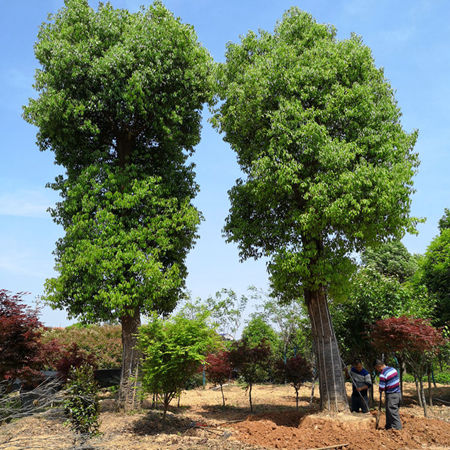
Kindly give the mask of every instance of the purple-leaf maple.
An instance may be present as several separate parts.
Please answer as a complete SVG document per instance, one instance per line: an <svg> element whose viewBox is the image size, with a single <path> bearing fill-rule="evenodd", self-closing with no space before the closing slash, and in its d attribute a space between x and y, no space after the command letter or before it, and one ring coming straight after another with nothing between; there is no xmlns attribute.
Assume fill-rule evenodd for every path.
<svg viewBox="0 0 450 450"><path fill-rule="evenodd" d="M216 385L219 385L222 393L223 406L225 406L225 399L223 391L223 384L230 379L232 371L229 358L229 351L218 351L220 352L209 354L207 357L205 370L207 379Z"/></svg>
<svg viewBox="0 0 450 450"><path fill-rule="evenodd" d="M271 363L271 349L269 344L265 341L253 347L245 338L234 343L229 353L229 356L231 367L237 371L242 379L245 383L248 390L250 407L251 412L253 412L253 406L251 394L253 384L257 382L264 381L267 376L267 371Z"/></svg>
<svg viewBox="0 0 450 450"><path fill-rule="evenodd" d="M19 378L24 381L31 382L41 375L38 370L42 365L42 354L39 340L43 326L39 319L36 311L24 304L22 298L26 293L19 293L12 295L7 290L1 289L0 292L0 381L7 379Z"/></svg>
<svg viewBox="0 0 450 450"><path fill-rule="evenodd" d="M298 412L299 390L302 384L312 378L312 369L310 364L302 355L299 354L286 360L286 362L280 359L277 363L277 371L280 377L291 384L294 388L296 393L296 408Z"/></svg>

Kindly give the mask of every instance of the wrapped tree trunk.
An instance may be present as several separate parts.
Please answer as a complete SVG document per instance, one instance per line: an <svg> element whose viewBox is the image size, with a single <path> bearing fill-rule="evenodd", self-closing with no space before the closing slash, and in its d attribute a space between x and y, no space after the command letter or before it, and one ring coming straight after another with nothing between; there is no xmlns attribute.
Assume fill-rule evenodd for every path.
<svg viewBox="0 0 450 450"><path fill-rule="evenodd" d="M316 290L305 290L305 299L308 309L310 319L319 379L320 399L320 408L331 411L345 411L349 409L342 370L342 365L337 341L330 317L326 295L324 287Z"/></svg>
<svg viewBox="0 0 450 450"><path fill-rule="evenodd" d="M138 386L138 375L140 354L136 347L137 341L136 336L140 323L140 313L139 308L135 308L132 315L126 315L121 318L122 330L122 338L123 350L120 387L119 392L119 407L127 411L133 410L138 408L140 403L139 398L136 391Z"/></svg>

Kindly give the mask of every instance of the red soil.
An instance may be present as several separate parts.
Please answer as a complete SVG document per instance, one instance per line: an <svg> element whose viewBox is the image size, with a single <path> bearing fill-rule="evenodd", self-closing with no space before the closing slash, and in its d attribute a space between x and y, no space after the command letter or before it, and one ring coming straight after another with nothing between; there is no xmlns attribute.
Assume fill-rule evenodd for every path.
<svg viewBox="0 0 450 450"><path fill-rule="evenodd" d="M379 426L384 428L375 430L375 417L362 415L350 414L331 416L318 414L312 415L303 415L291 411L281 413L272 413L250 416L242 422L229 425L235 431L234 438L253 445L258 445L270 448L300 449L317 448L343 444L348 444L345 449L390 449L434 447L450 447L450 423L435 419L426 419L406 413L401 413L403 429L399 431L395 430L384 430L385 421L382 415Z"/></svg>

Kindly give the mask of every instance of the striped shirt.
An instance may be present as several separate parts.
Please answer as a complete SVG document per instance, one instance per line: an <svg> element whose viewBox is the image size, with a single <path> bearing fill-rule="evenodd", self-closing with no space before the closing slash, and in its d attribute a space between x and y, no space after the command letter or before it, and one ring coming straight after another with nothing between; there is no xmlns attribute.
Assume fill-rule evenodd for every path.
<svg viewBox="0 0 450 450"><path fill-rule="evenodd" d="M395 393L400 393L400 385L398 373L396 369L391 367L386 366L380 374L379 390L384 391L388 394Z"/></svg>

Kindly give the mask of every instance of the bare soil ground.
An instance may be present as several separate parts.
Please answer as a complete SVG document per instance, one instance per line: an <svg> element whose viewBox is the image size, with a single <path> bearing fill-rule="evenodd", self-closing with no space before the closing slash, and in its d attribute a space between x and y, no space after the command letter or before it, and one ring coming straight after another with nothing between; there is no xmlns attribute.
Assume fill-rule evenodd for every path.
<svg viewBox="0 0 450 450"><path fill-rule="evenodd" d="M182 394L180 407L172 406L164 427L161 422L161 411L149 409L150 403L146 401L142 410L133 414L122 414L115 411L115 401L111 398L103 397L102 406L100 436L93 438L83 445L75 441L75 437L64 423L64 418L58 412L25 418L0 426L0 450L37 449L181 449L218 449L222 450L259 449L314 449L338 445L346 449L383 449L450 448L450 407L438 402L429 411L429 418L424 418L422 409L416 403L412 384L406 386L404 404L400 411L404 429L400 431L375 429L375 410L368 415L347 413L335 415L329 415L318 412L318 389L312 406L308 406L311 388L307 385L300 390L299 412L295 408L294 388L287 386L258 385L253 388L254 413L250 414L247 393L235 384L224 387L227 406L223 409L220 391L211 388L188 391ZM450 386L437 386L434 396L450 403ZM380 423L381 428L385 425L383 413Z"/></svg>

